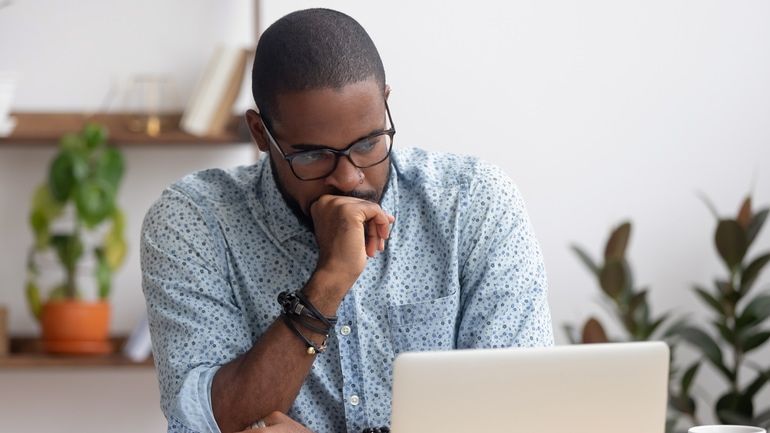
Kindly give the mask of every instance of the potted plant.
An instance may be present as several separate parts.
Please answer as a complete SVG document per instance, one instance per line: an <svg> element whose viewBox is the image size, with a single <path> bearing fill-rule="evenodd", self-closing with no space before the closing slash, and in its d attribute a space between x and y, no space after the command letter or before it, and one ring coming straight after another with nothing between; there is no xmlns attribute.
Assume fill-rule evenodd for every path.
<svg viewBox="0 0 770 433"><path fill-rule="evenodd" d="M46 351L54 353L87 354L109 353L112 349L108 339L110 310L107 300L110 293L113 273L123 261L126 250L124 234L124 216L115 201L124 170L123 155L114 147L107 145L107 129L97 124L87 124L80 133L65 135L60 141L58 152L50 164L47 180L36 189L33 196L29 220L35 240L28 255L26 293L31 313L41 322L43 345ZM47 299L42 298L43 280L57 274L57 267L61 278L54 278ZM89 283L96 293L95 299L86 299L84 287ZM45 263L59 263L53 269Z"/></svg>
<svg viewBox="0 0 770 433"><path fill-rule="evenodd" d="M680 398L682 392L677 392L677 386L687 394L697 367L682 374L678 385L676 380L680 375L673 360L676 348L677 333L687 324L685 319L674 319L671 313L653 315L651 306L647 298L650 288L635 288L632 267L626 255L631 236L632 226L630 222L624 222L613 229L605 246L602 260L596 261L582 248L576 245L571 246L572 250L593 275L601 291L601 302L621 330L623 335L609 338L604 325L595 317L590 317L581 328L568 324L563 327L571 344L601 343L627 341L663 340L669 344L672 358L669 382L669 410L667 418L666 431L671 432L677 431L677 424L686 418L690 423L699 424L695 415L695 408Z"/></svg>
<svg viewBox="0 0 770 433"><path fill-rule="evenodd" d="M701 363L709 364L729 386L714 402L714 414L721 423L754 425L770 428L770 407L766 401L760 401L760 392L770 381L770 362L757 353L770 339L770 329L765 325L770 317L770 290L756 287L762 270L770 261L770 251L759 252L750 259L748 253L770 213L770 207L754 210L749 195L743 202L736 216L725 218L721 217L711 202L706 201L717 222L714 238L715 247L725 267L726 273L723 277L716 278L711 289L696 284L693 291L710 310L710 319L707 324L685 328L680 332L684 339L702 353L703 357L695 362L691 368L697 370ZM685 396L695 407L695 396L689 393Z"/></svg>

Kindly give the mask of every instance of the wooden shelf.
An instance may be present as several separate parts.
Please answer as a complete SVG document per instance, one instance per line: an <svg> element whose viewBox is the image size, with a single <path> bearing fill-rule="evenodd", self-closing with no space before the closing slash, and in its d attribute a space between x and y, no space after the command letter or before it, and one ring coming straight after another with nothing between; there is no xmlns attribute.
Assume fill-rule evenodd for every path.
<svg viewBox="0 0 770 433"><path fill-rule="evenodd" d="M143 362L134 362L123 356L120 351L126 339L125 337L115 337L111 339L115 352L110 355L81 356L54 355L43 352L41 339L34 337L11 337L10 342L10 351L8 355L0 357L0 371L13 368L23 369L46 368L135 368L145 369L155 368L151 358Z"/></svg>
<svg viewBox="0 0 770 433"><path fill-rule="evenodd" d="M243 116L232 116L224 132L216 136L202 137L195 136L182 131L178 127L181 113L161 116L161 132L156 136L151 136L145 133L131 130L130 125L136 124L137 115L129 113L120 113L98 114L87 116L81 113L66 113L19 112L10 114L17 119L17 125L10 136L0 138L0 146L25 144L38 144L49 145L56 144L64 134L79 131L86 122L92 121L104 124L109 130L109 142L118 145L152 145L159 144L206 145L249 143L251 139Z"/></svg>

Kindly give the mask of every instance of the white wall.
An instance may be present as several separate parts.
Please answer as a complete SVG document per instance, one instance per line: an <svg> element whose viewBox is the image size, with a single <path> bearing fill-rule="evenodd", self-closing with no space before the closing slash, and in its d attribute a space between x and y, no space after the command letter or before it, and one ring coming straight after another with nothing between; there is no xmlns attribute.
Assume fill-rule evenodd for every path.
<svg viewBox="0 0 770 433"><path fill-rule="evenodd" d="M693 281L706 284L723 271L712 247L713 220L694 192L706 192L723 212L734 212L745 193L752 187L757 203L770 203L770 1L698 0L499 2L364 2L349 0L323 4L352 14L369 30L383 57L393 91L390 102L398 132L396 144L477 155L502 165L523 191L546 258L551 288L550 301L559 341L564 342L560 324L579 321L600 310L595 283L568 250L570 242L579 242L597 255L611 226L628 217L635 223L630 255L640 285L650 285L653 305L658 311L673 309L704 317L689 290ZM186 95L217 40L248 42L251 3L241 0L219 2L79 1L76 8L50 0L19 0L0 12L0 69L15 69L22 74L16 109L90 109L98 106L112 80L120 80L130 73L156 72L174 75L181 93ZM248 145L217 148L128 148L129 171L122 194L134 243L127 265L118 276L114 300L116 330L128 330L142 307L136 241L143 211L167 182L199 167L236 165L254 157ZM0 302L12 307L11 329L15 332L33 332L35 325L26 313L22 297L23 253L31 239L25 224L29 193L41 179L51 148L0 147L0 269L1 277ZM263 26L289 11L322 3L296 0L263 0ZM711 371L704 370L710 393L719 389L719 382ZM770 228L757 241L761 251L770 248ZM770 275L765 275L760 286L767 289Z"/></svg>

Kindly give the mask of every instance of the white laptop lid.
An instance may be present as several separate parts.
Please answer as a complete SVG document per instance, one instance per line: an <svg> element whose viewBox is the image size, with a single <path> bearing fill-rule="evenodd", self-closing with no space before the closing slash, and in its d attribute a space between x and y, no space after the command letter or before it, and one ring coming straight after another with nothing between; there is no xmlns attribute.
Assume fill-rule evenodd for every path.
<svg viewBox="0 0 770 433"><path fill-rule="evenodd" d="M511 432L534 433L663 433L665 428L669 357L668 346L661 342L645 342L563 346L544 348L518 348L409 353L399 355L395 361L391 431L395 433L488 433Z"/></svg>

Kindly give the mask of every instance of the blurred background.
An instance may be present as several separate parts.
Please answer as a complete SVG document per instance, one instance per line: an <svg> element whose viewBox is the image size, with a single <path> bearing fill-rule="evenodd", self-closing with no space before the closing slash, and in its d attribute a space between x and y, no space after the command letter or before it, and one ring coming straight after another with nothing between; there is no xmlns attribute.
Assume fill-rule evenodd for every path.
<svg viewBox="0 0 770 433"><path fill-rule="evenodd" d="M638 286L649 286L648 301L655 312L673 311L704 323L711 313L692 292L694 282L706 286L726 272L714 247L716 221L697 193L706 194L724 217L734 217L748 192L757 206L770 204L770 2L762 0L730 1L700 0L462 2L458 1L390 2L267 0L180 1L14 0L0 9L0 71L15 75L14 112L94 112L127 110L126 83L141 75L169 77L174 89L163 100L169 109L182 112L217 45L254 46L258 31L292 10L321 5L346 12L363 24L380 50L392 92L389 102L398 131L395 145L468 154L499 164L514 179L527 201L530 217L544 252L550 284L550 303L558 344L568 343L563 324L579 325L592 315L602 319L610 336L622 333L602 304L597 282L569 248L576 242L598 259L611 229L626 219L634 222L627 258L632 262ZM4 431L165 431L165 421L159 409L157 384L152 368L0 368L0 428ZM125 265L114 274L112 334L126 335L137 325L145 308L140 286L138 236L144 212L168 184L190 172L208 167L228 167L253 163L259 154L250 142L124 145L126 173L118 199L125 212L128 253ZM26 253L34 239L27 222L32 193L45 177L56 146L16 143L7 139L0 142L0 305L6 306L8 335L37 335L40 329L27 307L24 292ZM720 394L725 384L708 365L700 370L697 386L708 399ZM248 76L234 109L241 113L252 105ZM770 229L764 228L749 255L770 250ZM756 353L769 369L770 352L766 346ZM770 272L759 279L756 290L768 290ZM703 420L711 417L707 404L702 404ZM757 401L770 401L767 387ZM683 359L699 357L685 348Z"/></svg>

